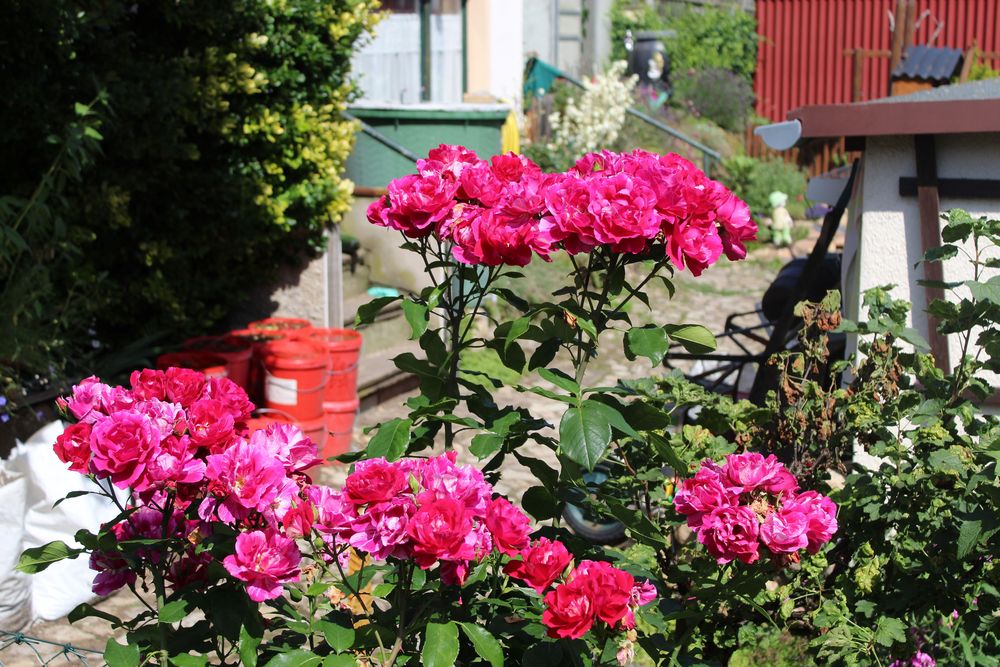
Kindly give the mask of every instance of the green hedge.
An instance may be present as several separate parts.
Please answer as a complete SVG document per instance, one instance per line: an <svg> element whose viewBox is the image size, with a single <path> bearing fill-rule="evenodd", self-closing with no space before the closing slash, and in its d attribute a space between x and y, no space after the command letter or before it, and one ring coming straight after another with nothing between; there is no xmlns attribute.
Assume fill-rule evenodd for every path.
<svg viewBox="0 0 1000 667"><path fill-rule="evenodd" d="M110 350L150 333L181 335L209 330L256 286L270 279L281 265L301 260L304 251L321 246L324 226L349 209L352 185L341 176L355 128L338 115L354 94L348 66L354 46L379 18L374 0L14 0L0 8L0 42L4 43L0 87L7 92L0 103L0 200L2 257L18 244L8 232L22 207L53 207L67 243L47 251L60 267L37 300L40 319L61 311L81 280L101 286L73 316L89 335L62 348L65 355L84 354L94 337ZM76 105L100 97L106 101L93 107L100 142L90 165L74 178L60 178L51 202L31 198L55 163L63 143L48 141L78 122ZM6 358L0 364L28 374L20 359Z"/></svg>

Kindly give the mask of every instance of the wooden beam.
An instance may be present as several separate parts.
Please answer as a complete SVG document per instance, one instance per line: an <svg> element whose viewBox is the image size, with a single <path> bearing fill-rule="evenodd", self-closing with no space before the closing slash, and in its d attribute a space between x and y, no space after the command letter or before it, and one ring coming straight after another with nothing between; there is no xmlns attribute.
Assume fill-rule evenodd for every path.
<svg viewBox="0 0 1000 667"><path fill-rule="evenodd" d="M962 199L1000 199L1000 179L970 179L938 178L938 197ZM918 179L913 177L900 177L899 182L899 195L905 197L918 196Z"/></svg>
<svg viewBox="0 0 1000 667"><path fill-rule="evenodd" d="M894 71L901 61L903 49L904 29L907 0L897 0L894 18L894 26L892 36L890 60L890 72Z"/></svg>
<svg viewBox="0 0 1000 667"><path fill-rule="evenodd" d="M923 134L914 136L917 177L917 194L920 216L921 245L923 253L941 246L939 198L936 159L935 136ZM950 371L950 362L947 337L938 331L938 320L928 312L928 338L935 365L946 373ZM943 267L941 262L923 263L925 278L932 281L943 281ZM937 299L944 299L944 290L940 287L925 287L925 308L929 308L930 304Z"/></svg>

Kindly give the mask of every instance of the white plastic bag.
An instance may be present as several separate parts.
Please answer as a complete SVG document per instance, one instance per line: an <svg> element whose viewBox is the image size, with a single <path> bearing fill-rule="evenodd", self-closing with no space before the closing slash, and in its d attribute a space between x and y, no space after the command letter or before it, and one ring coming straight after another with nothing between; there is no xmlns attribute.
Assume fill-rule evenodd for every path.
<svg viewBox="0 0 1000 667"><path fill-rule="evenodd" d="M100 496L86 495L69 499L54 507L55 502L73 491L98 491L97 487L83 475L70 471L55 455L52 445L65 428L63 422L53 422L42 428L16 449L7 469L24 473L27 483L27 511L24 523L23 548L36 547L59 539L71 546L80 546L74 539L75 533L83 528L96 533L101 524L114 518L118 512L111 500ZM32 576L32 605L35 618L54 620L66 615L79 604L94 599L91 587L95 573L90 570L87 557L83 556L76 559L60 561Z"/></svg>
<svg viewBox="0 0 1000 667"><path fill-rule="evenodd" d="M0 541L0 629L8 631L18 631L31 621L31 611L32 583L28 575L15 571L22 548L27 489L27 481L24 475L7 471L4 463L0 462Z"/></svg>

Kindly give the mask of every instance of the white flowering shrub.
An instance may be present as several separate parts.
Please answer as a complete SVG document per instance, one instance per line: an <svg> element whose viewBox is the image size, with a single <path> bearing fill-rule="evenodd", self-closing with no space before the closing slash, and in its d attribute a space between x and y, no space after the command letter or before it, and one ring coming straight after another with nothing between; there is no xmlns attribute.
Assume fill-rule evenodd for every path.
<svg viewBox="0 0 1000 667"><path fill-rule="evenodd" d="M553 134L548 147L551 151L567 150L576 154L592 152L611 147L618 137L625 122L627 109L633 101L633 92L637 82L637 76L624 77L626 61L615 61L605 73L596 75L592 80L584 81L584 90L579 97L569 99L563 112L554 112L548 117Z"/></svg>

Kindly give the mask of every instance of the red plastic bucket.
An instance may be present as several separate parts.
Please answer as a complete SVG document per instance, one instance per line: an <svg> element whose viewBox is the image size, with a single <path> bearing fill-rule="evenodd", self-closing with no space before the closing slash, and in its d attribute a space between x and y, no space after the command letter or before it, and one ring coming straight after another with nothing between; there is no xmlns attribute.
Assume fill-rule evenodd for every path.
<svg viewBox="0 0 1000 667"><path fill-rule="evenodd" d="M327 434L326 445L322 455L326 458L350 452L353 439L353 429L360 405L359 399L351 401L337 402L324 402L325 419Z"/></svg>
<svg viewBox="0 0 1000 667"><path fill-rule="evenodd" d="M355 401L357 397L357 383L358 361L362 344L362 335L353 329L329 328L318 328L310 331L307 335L308 339L322 346L327 356L327 382L324 398L324 402L337 403Z"/></svg>
<svg viewBox="0 0 1000 667"><path fill-rule="evenodd" d="M304 434L310 438L317 448L317 455L326 463L325 458L330 455L325 453L325 449L328 441L326 426L326 420L325 415L314 420L304 421L297 424Z"/></svg>
<svg viewBox="0 0 1000 667"><path fill-rule="evenodd" d="M166 370L171 367L187 368L200 371L209 377L227 377L226 360L219 356L205 352L195 351L181 351L160 355L157 360L157 369Z"/></svg>
<svg viewBox="0 0 1000 667"><path fill-rule="evenodd" d="M282 331L295 331L312 328L311 322L305 319L297 318L272 317L252 322L248 325L248 329L255 330Z"/></svg>
<svg viewBox="0 0 1000 667"><path fill-rule="evenodd" d="M263 350L266 343L285 338L285 332L276 330L264 330L242 329L232 331L228 334L227 338L243 342L250 345L252 350L251 360L249 365L247 391L250 398L255 404L261 404L263 399Z"/></svg>
<svg viewBox="0 0 1000 667"><path fill-rule="evenodd" d="M253 352L253 344L243 339L219 336L204 336L187 340L184 344L186 350L191 351L206 352L219 357L225 360L228 378L249 392L250 369Z"/></svg>
<svg viewBox="0 0 1000 667"><path fill-rule="evenodd" d="M294 340L276 340L266 344L263 349L264 407L285 412L299 422L308 422L324 416L322 395L326 384L326 358L323 350L311 342Z"/></svg>
<svg viewBox="0 0 1000 667"><path fill-rule="evenodd" d="M272 424L276 423L289 424L293 424L294 420L280 413L268 413L264 414L259 414L245 421L248 436L257 431L265 429Z"/></svg>

